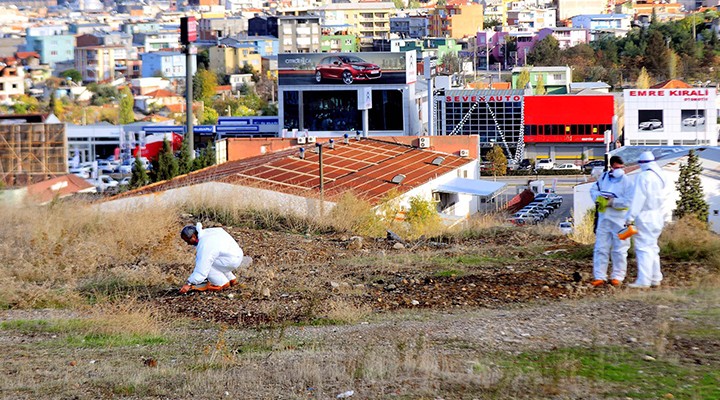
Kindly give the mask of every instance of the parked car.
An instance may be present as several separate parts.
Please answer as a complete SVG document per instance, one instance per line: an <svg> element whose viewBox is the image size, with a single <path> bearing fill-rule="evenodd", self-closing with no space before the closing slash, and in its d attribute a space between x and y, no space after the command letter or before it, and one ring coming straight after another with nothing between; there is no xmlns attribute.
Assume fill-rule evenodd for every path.
<svg viewBox="0 0 720 400"><path fill-rule="evenodd" d="M381 68L375 64L367 62L356 56L329 56L324 58L315 66L315 79L317 83L321 83L324 79L340 80L344 83L349 85L356 81L362 81L380 78L382 74Z"/></svg>
<svg viewBox="0 0 720 400"><path fill-rule="evenodd" d="M705 123L705 117L702 115L696 114L682 120L682 124L685 126L691 126L704 125Z"/></svg>
<svg viewBox="0 0 720 400"><path fill-rule="evenodd" d="M112 189L115 189L119 186L119 182L114 179L108 175L100 175L97 179L89 180L88 181L97 188L98 192L105 192Z"/></svg>
<svg viewBox="0 0 720 400"><path fill-rule="evenodd" d="M639 129L642 130L652 130L659 129L663 127L662 121L661 121L657 119L649 119L648 121L644 121L639 123Z"/></svg>
<svg viewBox="0 0 720 400"><path fill-rule="evenodd" d="M529 169L531 165L531 163L530 159L526 159L528 158L521 160L521 161L519 165L519 169Z"/></svg>
<svg viewBox="0 0 720 400"><path fill-rule="evenodd" d="M509 170L510 171L519 169L519 164L514 160L508 160L507 163L507 170Z"/></svg>
<svg viewBox="0 0 720 400"><path fill-rule="evenodd" d="M539 207L533 206L527 206L517 212L528 212L526 213L537 215L541 217L541 219L547 218L549 216L550 212L546 210Z"/></svg>
<svg viewBox="0 0 720 400"><path fill-rule="evenodd" d="M572 163L563 163L552 168L553 170L570 171L580 171L581 167Z"/></svg>
<svg viewBox="0 0 720 400"><path fill-rule="evenodd" d="M538 200L540 201L535 201L531 202L528 206L534 206L542 210L546 210L550 213L553 213L556 207L550 204L549 200Z"/></svg>
<svg viewBox="0 0 720 400"><path fill-rule="evenodd" d="M604 169L605 164L604 160L594 160L587 163L582 167L585 173L591 173L595 167L603 167Z"/></svg>
<svg viewBox="0 0 720 400"><path fill-rule="evenodd" d="M90 178L91 172L90 173L91 168L87 167L78 167L74 168L69 168L69 173L74 174L84 179L86 179Z"/></svg>
<svg viewBox="0 0 720 400"><path fill-rule="evenodd" d="M554 165L552 159L541 159L536 162L536 169L540 170L542 169L546 170L553 169Z"/></svg>
<svg viewBox="0 0 720 400"><path fill-rule="evenodd" d="M556 208L560 207L561 204L562 206L563 200L562 196L558 195L554 193L542 193L536 195L534 201L548 201L550 205L554 206Z"/></svg>
<svg viewBox="0 0 720 400"><path fill-rule="evenodd" d="M568 235L572 234L573 230L573 224L570 222L559 222L558 227L563 234Z"/></svg>
<svg viewBox="0 0 720 400"><path fill-rule="evenodd" d="M119 186L129 186L131 179L131 177L123 177L119 182Z"/></svg>

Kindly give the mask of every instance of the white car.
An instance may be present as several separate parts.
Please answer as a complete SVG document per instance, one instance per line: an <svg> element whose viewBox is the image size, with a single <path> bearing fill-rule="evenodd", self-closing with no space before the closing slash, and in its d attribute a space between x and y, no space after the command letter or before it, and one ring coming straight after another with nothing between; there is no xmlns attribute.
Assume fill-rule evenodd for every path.
<svg viewBox="0 0 720 400"><path fill-rule="evenodd" d="M553 161L550 159L541 159L536 162L536 169L544 169L546 170L553 169L554 165Z"/></svg>
<svg viewBox="0 0 720 400"><path fill-rule="evenodd" d="M650 119L647 121L641 122L639 125L639 129L642 130L652 130L659 129L663 127L662 121L661 121L657 119Z"/></svg>
<svg viewBox="0 0 720 400"><path fill-rule="evenodd" d="M565 163L554 167L553 170L578 171L582 170L581 169L581 167L572 163Z"/></svg>
<svg viewBox="0 0 720 400"><path fill-rule="evenodd" d="M75 168L70 168L69 171L72 174L74 174L84 179L89 179L91 174L90 169L89 167L79 167Z"/></svg>
<svg viewBox="0 0 720 400"><path fill-rule="evenodd" d="M573 226L571 222L559 222L558 227L563 234L568 235L572 234L573 230Z"/></svg>
<svg viewBox="0 0 720 400"><path fill-rule="evenodd" d="M705 123L705 117L701 115L697 114L696 114L684 119L683 118L682 124L685 126L691 126L704 125Z"/></svg>

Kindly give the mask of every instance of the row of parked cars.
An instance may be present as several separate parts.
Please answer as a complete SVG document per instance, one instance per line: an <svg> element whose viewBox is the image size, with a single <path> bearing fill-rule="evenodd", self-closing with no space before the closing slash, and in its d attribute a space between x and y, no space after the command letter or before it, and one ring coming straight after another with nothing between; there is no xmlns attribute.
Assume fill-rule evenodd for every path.
<svg viewBox="0 0 720 400"><path fill-rule="evenodd" d="M126 175L131 173L135 159L131 158L122 161L116 160L111 155L108 159L96 159L98 174L117 174ZM69 172L77 175L85 179L89 179L92 174L94 166L94 162L84 162L75 167L70 168ZM141 156L141 161L148 171L151 167L151 162L146 158Z"/></svg>
<svg viewBox="0 0 720 400"><path fill-rule="evenodd" d="M508 219L508 221L516 225L536 224L547 218L556 209L562 205L563 199L560 195L553 193L540 193L542 194L537 194L532 202L523 208L519 210Z"/></svg>

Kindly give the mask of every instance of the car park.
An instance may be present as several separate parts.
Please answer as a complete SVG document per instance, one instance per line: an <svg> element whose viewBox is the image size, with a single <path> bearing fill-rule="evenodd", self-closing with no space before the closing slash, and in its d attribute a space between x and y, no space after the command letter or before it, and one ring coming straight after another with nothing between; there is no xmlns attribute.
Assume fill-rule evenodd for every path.
<svg viewBox="0 0 720 400"><path fill-rule="evenodd" d="M552 168L553 170L566 171L580 171L581 167L572 163L563 163Z"/></svg>
<svg viewBox="0 0 720 400"><path fill-rule="evenodd" d="M539 208L541 207L531 206L527 206L518 211L519 212L526 212L530 214L538 215L539 216L543 219L548 217L550 213L549 211Z"/></svg>
<svg viewBox="0 0 720 400"><path fill-rule="evenodd" d="M558 195L539 194L535 197L534 201L544 201L548 203L550 205L555 208L559 208L562 204L563 203L563 199L562 197Z"/></svg>
<svg viewBox="0 0 720 400"><path fill-rule="evenodd" d="M550 213L554 213L555 207L551 205L550 204L550 203L543 200L544 201L534 201L529 204L529 206L537 207L538 208L542 210L547 210L549 214Z"/></svg>
<svg viewBox="0 0 720 400"><path fill-rule="evenodd" d="M541 169L550 170L548 169L553 169L554 165L553 161L550 159L541 159L536 162L536 169L540 170Z"/></svg>

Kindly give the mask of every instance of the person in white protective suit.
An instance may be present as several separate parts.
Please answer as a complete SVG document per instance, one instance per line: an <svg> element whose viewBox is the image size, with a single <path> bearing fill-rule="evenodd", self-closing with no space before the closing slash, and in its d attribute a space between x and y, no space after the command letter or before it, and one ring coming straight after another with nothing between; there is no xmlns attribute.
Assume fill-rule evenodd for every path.
<svg viewBox="0 0 720 400"><path fill-rule="evenodd" d="M640 155L638 162L642 171L636 177L634 186L633 197L626 218L626 225L635 225L638 232L634 237L635 248L638 267L638 273L636 281L627 286L633 288L647 288L651 286L656 287L660 285L663 278L660 266L658 239L664 226L665 216L663 207L666 192L670 189L667 178L656 162L652 152L646 151Z"/></svg>
<svg viewBox="0 0 720 400"><path fill-rule="evenodd" d="M593 258L593 272L594 280L590 283L594 287L603 286L607 281L608 262L612 259L612 270L609 283L614 286L620 286L625 278L627 270L627 253L631 242L618 239L617 233L624 227L626 213L630 204L632 186L629 179L624 172L624 162L620 156L612 156L609 161L611 168L600 176L590 190L590 194L597 207L598 214L597 218L596 237Z"/></svg>
<svg viewBox="0 0 720 400"><path fill-rule="evenodd" d="M233 272L241 266L248 267L252 262L252 257L244 257L243 251L233 237L221 228L215 228L203 229L199 222L196 226L189 225L184 227L181 232L181 238L188 244L197 247L195 266L194 271L187 280L186 284L179 290L181 294L192 290L201 291L219 291L236 284L237 279Z"/></svg>

